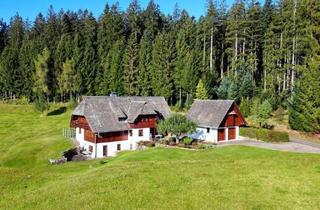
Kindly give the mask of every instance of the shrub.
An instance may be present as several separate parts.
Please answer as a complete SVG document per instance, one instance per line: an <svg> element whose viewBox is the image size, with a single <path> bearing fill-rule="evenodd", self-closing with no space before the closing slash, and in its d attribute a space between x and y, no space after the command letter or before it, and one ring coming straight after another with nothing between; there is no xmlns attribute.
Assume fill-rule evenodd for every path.
<svg viewBox="0 0 320 210"><path fill-rule="evenodd" d="M193 133L196 129L196 124L188 119L185 115L179 114L173 114L164 120L161 120L157 125L157 129L159 133L164 135L171 134L176 137L176 143L179 143L180 138L182 134L189 133Z"/></svg>
<svg viewBox="0 0 320 210"><path fill-rule="evenodd" d="M176 142L176 138L174 137L169 137L168 139L168 143L172 142Z"/></svg>
<svg viewBox="0 0 320 210"><path fill-rule="evenodd" d="M252 108L252 116L254 121L258 124L260 128L266 126L267 126L267 119L269 118L272 111L272 107L268 100L264 100L262 104L261 105L260 98L259 100L258 98L254 100Z"/></svg>
<svg viewBox="0 0 320 210"><path fill-rule="evenodd" d="M107 162L107 160L100 160L99 163L102 164L106 164Z"/></svg>
<svg viewBox="0 0 320 210"><path fill-rule="evenodd" d="M45 98L41 93L34 102L34 106L36 110L43 113L45 111L49 109L49 104L48 104L46 99Z"/></svg>
<svg viewBox="0 0 320 210"><path fill-rule="evenodd" d="M78 103L73 97L73 99L69 101L68 106L70 109L75 109L78 104Z"/></svg>
<svg viewBox="0 0 320 210"><path fill-rule="evenodd" d="M24 96L20 97L20 98L16 100L16 104L19 105L28 105L29 104L29 100L27 96Z"/></svg>
<svg viewBox="0 0 320 210"><path fill-rule="evenodd" d="M253 138L267 142L287 142L289 141L289 137L288 133L284 132L277 131L264 129L250 128L240 128L240 134L241 136L245 136L251 138Z"/></svg>
<svg viewBox="0 0 320 210"><path fill-rule="evenodd" d="M193 139L189 137L187 137L183 139L183 144L186 145L191 145L191 144L193 141Z"/></svg>
<svg viewBox="0 0 320 210"><path fill-rule="evenodd" d="M206 149L207 148L205 144L198 144L197 147L197 149Z"/></svg>
<svg viewBox="0 0 320 210"><path fill-rule="evenodd" d="M68 150L63 152L63 156L68 159L67 160L67 161L71 161L74 156L79 154L78 148L72 148Z"/></svg>
<svg viewBox="0 0 320 210"><path fill-rule="evenodd" d="M151 141L139 141L138 144L138 146L155 147L155 142Z"/></svg>
<svg viewBox="0 0 320 210"><path fill-rule="evenodd" d="M198 144L197 147L197 149L206 149L213 148L217 145L215 144L201 143L203 144Z"/></svg>
<svg viewBox="0 0 320 210"><path fill-rule="evenodd" d="M248 99L244 99L244 97L241 101L240 107L241 113L242 113L244 117L248 117L250 115L251 107L251 101Z"/></svg>
<svg viewBox="0 0 320 210"><path fill-rule="evenodd" d="M147 142L146 142L145 146L148 147L155 147L155 142L151 141Z"/></svg>

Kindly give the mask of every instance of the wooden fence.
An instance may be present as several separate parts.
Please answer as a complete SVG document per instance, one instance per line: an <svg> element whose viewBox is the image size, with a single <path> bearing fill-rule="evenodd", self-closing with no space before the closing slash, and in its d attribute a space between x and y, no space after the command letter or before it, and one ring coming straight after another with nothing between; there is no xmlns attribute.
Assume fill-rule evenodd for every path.
<svg viewBox="0 0 320 210"><path fill-rule="evenodd" d="M74 128L63 128L63 136L66 138L70 139L74 139L76 135L76 132Z"/></svg>

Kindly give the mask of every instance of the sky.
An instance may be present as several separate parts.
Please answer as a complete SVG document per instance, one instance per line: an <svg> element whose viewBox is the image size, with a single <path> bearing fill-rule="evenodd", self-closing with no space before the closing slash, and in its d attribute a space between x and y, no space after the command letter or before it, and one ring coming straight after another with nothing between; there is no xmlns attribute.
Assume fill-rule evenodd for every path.
<svg viewBox="0 0 320 210"><path fill-rule="evenodd" d="M33 21L39 12L47 14L48 7L52 4L56 12L62 8L66 11L67 10L71 10L76 11L80 9L87 9L93 13L97 17L102 14L106 2L108 2L110 5L118 1L120 6L120 10L126 10L131 0L0 0L1 9L0 18L9 23L11 17L18 13L25 19L28 19L29 21ZM199 17L205 13L205 6L207 0L153 0L159 5L162 12L166 14L171 14L174 8L175 3L178 3L180 9L186 9L191 16ZM145 8L149 1L150 0L138 0L142 8ZM229 6L233 4L233 0L226 0L226 4ZM265 0L259 0L261 3Z"/></svg>

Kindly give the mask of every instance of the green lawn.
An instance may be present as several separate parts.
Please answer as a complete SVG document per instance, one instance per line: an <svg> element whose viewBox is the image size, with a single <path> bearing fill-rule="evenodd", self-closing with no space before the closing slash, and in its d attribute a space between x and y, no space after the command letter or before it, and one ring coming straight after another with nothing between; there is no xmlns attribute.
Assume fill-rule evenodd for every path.
<svg viewBox="0 0 320 210"><path fill-rule="evenodd" d="M48 165L48 158L58 157L64 149L68 148L71 144L61 136L61 129L68 126L70 112L54 116L41 117L28 106L0 105L0 208L5 209L320 209L320 155L287 153L241 146L231 146L198 151L191 151L175 149L150 149L143 151L125 152L103 164L98 160L65 164L56 166Z"/></svg>

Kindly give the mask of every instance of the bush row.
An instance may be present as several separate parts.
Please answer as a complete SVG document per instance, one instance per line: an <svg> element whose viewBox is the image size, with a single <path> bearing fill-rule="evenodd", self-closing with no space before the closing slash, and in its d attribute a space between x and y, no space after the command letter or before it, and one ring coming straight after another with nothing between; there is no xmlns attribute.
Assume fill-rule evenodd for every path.
<svg viewBox="0 0 320 210"><path fill-rule="evenodd" d="M240 128L240 135L243 136L251 138L253 138L267 142L287 142L289 141L289 137L288 133L284 132L277 131L265 129L251 128Z"/></svg>

